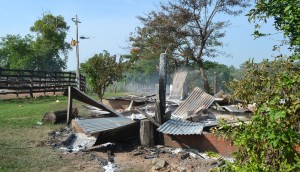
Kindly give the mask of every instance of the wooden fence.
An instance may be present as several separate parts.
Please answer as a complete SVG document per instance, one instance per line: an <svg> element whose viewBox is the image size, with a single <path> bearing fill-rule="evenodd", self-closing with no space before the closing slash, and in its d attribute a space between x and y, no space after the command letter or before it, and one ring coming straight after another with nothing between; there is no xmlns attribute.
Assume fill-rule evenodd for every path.
<svg viewBox="0 0 300 172"><path fill-rule="evenodd" d="M28 93L33 98L33 93L48 92L54 92L52 93L64 91L66 89L70 86L76 87L77 85L76 78L76 74L73 72L58 72L40 71L28 70L10 69L6 69L0 68L0 94L15 94L18 96L19 94ZM80 90L85 92L86 85L85 76L80 76L81 87Z"/></svg>

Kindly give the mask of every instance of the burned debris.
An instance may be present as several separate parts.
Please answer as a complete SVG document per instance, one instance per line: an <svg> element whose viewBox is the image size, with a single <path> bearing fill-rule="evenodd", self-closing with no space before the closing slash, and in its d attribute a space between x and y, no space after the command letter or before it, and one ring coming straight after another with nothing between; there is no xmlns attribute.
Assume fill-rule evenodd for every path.
<svg viewBox="0 0 300 172"><path fill-rule="evenodd" d="M138 144L148 147L152 147L161 143L167 146L185 147L206 151L212 151L229 156L231 152L224 152L218 149L218 145L214 143L210 143L211 147L205 148L202 137L207 134L210 138L214 137L209 130L212 127L218 126L219 120L226 119L228 122L235 123L239 121L247 121L252 113L248 110L240 108L238 104L225 104L224 98L221 100L204 92L200 88L196 88L190 93L188 97L179 104L168 100L166 102L165 116L159 117L159 106L154 96L141 97L135 96L120 97L112 100L123 107L116 110L112 108L112 101L106 104L93 100L75 88L71 88L71 92L70 96L90 105L83 108L92 112L92 116L85 118L76 118L71 121L72 130L76 133L82 133L96 138L96 145L102 144L108 142L130 142L134 141ZM233 147L228 140L228 146ZM164 118L164 123L160 120ZM209 142L209 138L204 139ZM234 151L234 148L229 149ZM218 138L213 139L218 140ZM194 141L194 143L189 143Z"/></svg>
<svg viewBox="0 0 300 172"><path fill-rule="evenodd" d="M174 77L173 86L170 97L153 95L143 96L138 96L134 95L107 99L101 102L94 100L77 89L69 87L65 95L69 97L67 114L64 110L64 120L69 124L71 124L72 132L66 139L55 146L69 152L100 150L106 152L107 159L104 165L114 165L114 151L124 151L119 145L131 145L126 147L133 156L141 156L145 159L155 159L152 164L153 170L172 168L169 162L161 162L157 158L169 151L167 149L183 148L181 153L178 159L183 160L190 159L192 155L197 158L203 160L206 156L200 153L210 151L215 152L225 157L230 157L235 148L230 139L219 138L211 133L210 128L219 126L219 121L224 120L237 126L239 121L248 121L252 113L251 109L243 108L240 104L239 100L230 100L228 95L221 91L214 96L212 96L197 87L189 94L185 91L187 90L185 82L186 72L180 72ZM84 110L89 112L90 116L82 118L79 111L74 111L72 105L72 99L76 99L88 105L83 105ZM115 146L103 149L105 143L113 143ZM164 94L165 88L159 93ZM102 159L95 156L94 159ZM165 102L163 106L161 102Z"/></svg>

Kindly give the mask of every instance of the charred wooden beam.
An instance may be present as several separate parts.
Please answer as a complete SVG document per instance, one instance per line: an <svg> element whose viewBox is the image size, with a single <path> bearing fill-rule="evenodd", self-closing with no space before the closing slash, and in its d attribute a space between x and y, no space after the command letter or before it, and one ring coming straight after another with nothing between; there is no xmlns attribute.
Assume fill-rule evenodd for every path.
<svg viewBox="0 0 300 172"><path fill-rule="evenodd" d="M162 121L160 122L165 123L164 118L166 106L166 88L167 72L166 74L167 66L167 55L166 53L162 53L160 56L160 63L159 68L160 66L159 75L159 113L161 116Z"/></svg>
<svg viewBox="0 0 300 172"><path fill-rule="evenodd" d="M91 98L82 92L77 89L78 88L71 87L70 86L71 90L69 94L67 90L66 92L65 90L64 95L67 96L71 95L72 97L73 98L77 100L90 105L93 106L97 107L105 111L107 111L111 113L113 115L117 117L118 116L123 117L123 115L109 107L103 104L99 101L97 101Z"/></svg>

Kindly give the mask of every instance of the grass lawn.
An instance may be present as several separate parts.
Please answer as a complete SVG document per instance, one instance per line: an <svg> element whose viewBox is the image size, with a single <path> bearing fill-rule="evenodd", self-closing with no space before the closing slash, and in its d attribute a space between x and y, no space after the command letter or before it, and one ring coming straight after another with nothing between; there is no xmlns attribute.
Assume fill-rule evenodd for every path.
<svg viewBox="0 0 300 172"><path fill-rule="evenodd" d="M62 96L58 97L54 96L55 97L48 97L33 99L21 99L1 100L0 105L0 171L52 171L57 169L58 165L61 165L65 162L59 158L59 154L48 146L40 144L44 141L47 140L49 131L63 127L63 125L38 125L37 122L41 120L45 112L65 109L67 104L67 98ZM59 103L55 101L59 99Z"/></svg>
<svg viewBox="0 0 300 172"><path fill-rule="evenodd" d="M52 111L62 110L67 108L67 97L61 96L51 96L47 97L41 97L34 99L20 99L0 100L0 172L5 171L24 171L29 172L36 171L81 171L75 168L77 164L73 162L73 159L61 157L61 152L54 150L48 145L43 144L48 140L48 133L59 128L65 127L65 124L53 125L47 124L39 125L38 122L42 120L43 115L47 112ZM126 95L123 93L112 94L110 93L105 95L105 97L118 96ZM83 104L73 99L73 106L79 107ZM94 95L93 99L97 99Z"/></svg>

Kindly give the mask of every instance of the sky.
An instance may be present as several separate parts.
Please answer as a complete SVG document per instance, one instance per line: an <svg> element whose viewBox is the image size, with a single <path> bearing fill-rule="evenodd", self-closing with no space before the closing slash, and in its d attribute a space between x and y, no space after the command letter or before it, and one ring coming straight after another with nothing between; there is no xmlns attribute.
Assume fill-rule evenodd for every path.
<svg viewBox="0 0 300 172"><path fill-rule="evenodd" d="M152 10L157 10L157 6L160 1L156 0L72 0L0 0L0 37L4 37L9 34L25 36L27 34L32 34L30 28L37 19L41 18L43 13L49 12L55 15L62 15L67 23L70 27L66 41L70 41L76 38L75 25L71 19L77 15L80 22L79 26L79 36L91 37L89 39L80 40L79 45L80 63L84 62L95 54L101 53L103 50L107 50L111 55L118 55L129 54L130 50L127 48L129 44L128 40L131 32L134 32L136 27L141 25L136 16L144 16ZM222 16L221 20L228 20L232 23L226 30L226 37L222 40L225 45L220 50L226 53L229 56L221 56L212 59L210 58L205 59L220 63L237 67L250 58L254 58L254 62L261 62L263 58L271 58L281 53L288 54L287 49L281 49L281 52L272 52L273 44L279 44L279 40L283 39L282 34L276 34L272 37L255 39L252 35L254 28L254 24L249 23L245 15L250 9L249 7L242 15L235 17ZM67 64L67 70L76 70L76 52L75 48L69 52L69 56ZM262 29L269 32L274 33L273 26L269 24ZM161 1L166 3L166 0Z"/></svg>

